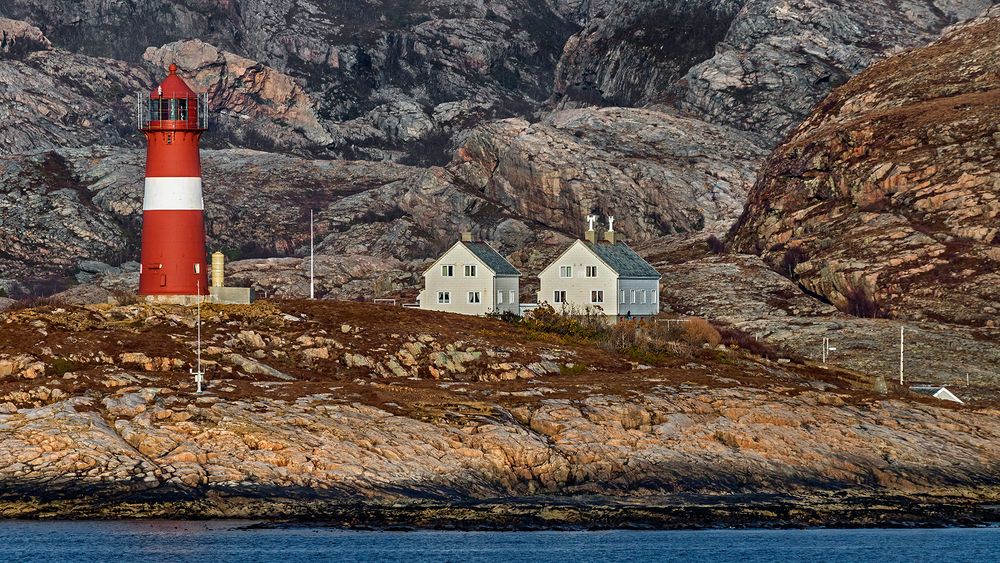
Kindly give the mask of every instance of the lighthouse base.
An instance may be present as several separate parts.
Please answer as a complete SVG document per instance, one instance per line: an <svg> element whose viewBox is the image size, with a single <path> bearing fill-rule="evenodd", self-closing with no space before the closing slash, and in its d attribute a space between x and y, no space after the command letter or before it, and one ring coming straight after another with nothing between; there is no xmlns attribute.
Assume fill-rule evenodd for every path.
<svg viewBox="0 0 1000 563"><path fill-rule="evenodd" d="M250 288L226 287L210 287L210 295L148 295L143 297L148 304L164 304L190 306L195 306L200 302L204 304L224 304L228 305L251 304L254 300L253 293Z"/></svg>
<svg viewBox="0 0 1000 563"><path fill-rule="evenodd" d="M211 297L208 295L147 295L142 297L146 302L152 304L180 305L189 306L197 305L200 299L202 304L211 302Z"/></svg>

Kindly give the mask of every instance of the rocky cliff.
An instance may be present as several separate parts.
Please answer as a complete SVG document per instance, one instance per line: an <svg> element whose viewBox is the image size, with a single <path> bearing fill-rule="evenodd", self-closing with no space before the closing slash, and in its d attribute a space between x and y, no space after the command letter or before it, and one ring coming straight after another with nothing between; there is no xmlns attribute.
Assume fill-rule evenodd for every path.
<svg viewBox="0 0 1000 563"><path fill-rule="evenodd" d="M191 310L142 306L49 307L0 313L6 336L0 344L0 510L3 516L209 516L341 518L370 525L381 511L438 508L423 524L511 526L510 513L525 510L538 526L585 524L674 526L831 523L976 522L991 518L983 505L996 501L997 433L995 398L959 408L893 391L887 396L872 395L866 378L854 373L765 360L734 348L707 349L678 342L642 364L594 342L525 330L498 321L369 305L283 301L246 307L208 307L204 310L208 393L195 396L190 379L194 320ZM496 501L508 504L484 517L468 506ZM886 508L855 510L873 503Z"/></svg>
<svg viewBox="0 0 1000 563"><path fill-rule="evenodd" d="M732 235L738 249L760 253L769 264L844 310L868 316L887 315L911 319L929 318L977 326L995 326L999 294L1000 236L996 227L1000 209L1000 166L997 161L1000 133L995 117L1000 103L1000 68L995 38L1000 28L1000 13L993 9L992 15L954 28L935 44L881 61L833 92L771 157L750 196L750 203Z"/></svg>
<svg viewBox="0 0 1000 563"><path fill-rule="evenodd" d="M976 17L992 4L990 0L945 2L930 0L851 2L760 0L667 3L653 0L624 0L607 5L567 42L556 76L554 101L565 108L585 104L633 106L668 103L716 124L729 126L757 135L760 144L774 145L832 89L889 52L930 42L948 24Z"/></svg>
<svg viewBox="0 0 1000 563"><path fill-rule="evenodd" d="M622 231L634 245L695 231L722 232L740 213L768 149L828 91L885 54L931 40L944 25L977 15L988 3L981 0L844 3L817 0L794 3L769 1L664 3L646 0L363 3L243 0L232 2L82 2L13 0L0 6L0 14L24 20L3 20L0 101L13 117L0 124L0 152L8 156L0 173L0 230L9 236L0 255L0 287L94 277L78 264L98 260L116 267L136 259L142 140L132 126L132 96L152 86L168 62L177 61L185 78L210 97L212 127L206 137L206 185L212 246L226 249L231 258L274 260L241 264L241 276L258 272L268 291L299 286L306 211L318 211L322 256L343 256L343 265L323 270L330 295L368 297L358 287L400 287L465 226L513 256L530 274L556 247L580 232L581 218L589 213L616 214ZM380 259L385 266L360 279L349 279Z"/></svg>

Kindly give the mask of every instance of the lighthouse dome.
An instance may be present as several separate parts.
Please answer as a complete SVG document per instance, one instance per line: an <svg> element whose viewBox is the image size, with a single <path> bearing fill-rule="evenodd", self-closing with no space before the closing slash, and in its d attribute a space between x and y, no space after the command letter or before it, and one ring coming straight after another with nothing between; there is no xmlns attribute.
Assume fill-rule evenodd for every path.
<svg viewBox="0 0 1000 563"><path fill-rule="evenodd" d="M164 98L168 99L173 98L191 98L196 96L195 92L176 74L177 68L176 64L171 63L168 68L169 73L167 77L161 82L159 86L150 93L150 98L155 99Z"/></svg>
<svg viewBox="0 0 1000 563"><path fill-rule="evenodd" d="M177 131L205 131L208 126L208 100L205 94L197 94L177 74L177 66L170 63L168 76L147 96L142 93L138 94L137 117L139 130L147 131L168 130Z"/></svg>

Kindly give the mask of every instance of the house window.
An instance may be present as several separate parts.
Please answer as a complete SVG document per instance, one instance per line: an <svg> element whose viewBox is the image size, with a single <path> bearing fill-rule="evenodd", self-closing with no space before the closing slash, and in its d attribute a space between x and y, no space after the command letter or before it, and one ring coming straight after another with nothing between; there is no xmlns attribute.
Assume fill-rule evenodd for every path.
<svg viewBox="0 0 1000 563"><path fill-rule="evenodd" d="M469 291L468 294L468 303L472 304L476 304L481 303L481 292L477 291Z"/></svg>
<svg viewBox="0 0 1000 563"><path fill-rule="evenodd" d="M630 296L631 298L631 303L633 304L637 303L637 290L633 289Z"/></svg>
<svg viewBox="0 0 1000 563"><path fill-rule="evenodd" d="M560 266L560 278L573 278L573 270L572 266Z"/></svg>
<svg viewBox="0 0 1000 563"><path fill-rule="evenodd" d="M589 278L593 278L597 277L597 266L586 266L585 276Z"/></svg>
<svg viewBox="0 0 1000 563"><path fill-rule="evenodd" d="M504 291L500 290L501 291L497 291L497 304L503 304Z"/></svg>
<svg viewBox="0 0 1000 563"><path fill-rule="evenodd" d="M657 303L657 295L658 291L652 290L650 292L650 301L653 305Z"/></svg>
<svg viewBox="0 0 1000 563"><path fill-rule="evenodd" d="M451 302L450 297L450 292L446 291L438 291L438 304L448 304Z"/></svg>
<svg viewBox="0 0 1000 563"><path fill-rule="evenodd" d="M566 303L566 291L554 291L553 298L553 303Z"/></svg>
<svg viewBox="0 0 1000 563"><path fill-rule="evenodd" d="M509 303L513 304L518 302L517 301L517 292L513 290L509 290Z"/></svg>
<svg viewBox="0 0 1000 563"><path fill-rule="evenodd" d="M641 303L644 304L647 302L647 290L642 290L641 293Z"/></svg>
<svg viewBox="0 0 1000 563"><path fill-rule="evenodd" d="M627 303L626 298L626 292L625 290L621 290L620 295L620 303L624 304Z"/></svg>
<svg viewBox="0 0 1000 563"><path fill-rule="evenodd" d="M454 277L454 265L441 265L441 273L442 277Z"/></svg>
<svg viewBox="0 0 1000 563"><path fill-rule="evenodd" d="M604 294L603 290L592 290L591 295L591 303L597 304L604 302Z"/></svg>
<svg viewBox="0 0 1000 563"><path fill-rule="evenodd" d="M477 273L477 266L473 264L468 264L464 266L464 273L465 277L476 277Z"/></svg>

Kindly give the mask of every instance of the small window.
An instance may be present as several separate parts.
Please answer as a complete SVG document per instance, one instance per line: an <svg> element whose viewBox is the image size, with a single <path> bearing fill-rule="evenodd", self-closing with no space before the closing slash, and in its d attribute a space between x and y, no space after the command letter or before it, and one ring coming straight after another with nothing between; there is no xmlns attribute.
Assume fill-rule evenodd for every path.
<svg viewBox="0 0 1000 563"><path fill-rule="evenodd" d="M441 273L442 277L454 277L454 265L441 265Z"/></svg>
<svg viewBox="0 0 1000 563"><path fill-rule="evenodd" d="M572 266L560 266L560 278L573 278L573 270Z"/></svg>
<svg viewBox="0 0 1000 563"><path fill-rule="evenodd" d="M195 263L194 266L194 273L196 274L200 274L200 265L199 263Z"/></svg>
<svg viewBox="0 0 1000 563"><path fill-rule="evenodd" d="M604 302L604 294L603 290L592 290L591 295L591 303L598 304Z"/></svg>
<svg viewBox="0 0 1000 563"><path fill-rule="evenodd" d="M497 304L503 304L504 291L500 290L498 291L497 292Z"/></svg>
<svg viewBox="0 0 1000 563"><path fill-rule="evenodd" d="M566 303L566 291L554 291L553 298L553 303Z"/></svg>
<svg viewBox="0 0 1000 563"><path fill-rule="evenodd" d="M468 294L468 303L472 304L476 304L481 303L481 292L477 291L469 291Z"/></svg>
<svg viewBox="0 0 1000 563"><path fill-rule="evenodd" d="M451 300L450 299L450 292L446 291L438 291L438 304L450 304Z"/></svg>
<svg viewBox="0 0 1000 563"><path fill-rule="evenodd" d="M657 303L657 291L651 289L650 294L650 301L653 305Z"/></svg>
<svg viewBox="0 0 1000 563"><path fill-rule="evenodd" d="M468 264L464 266L464 273L465 277L477 277L477 266L473 264Z"/></svg>
<svg viewBox="0 0 1000 563"><path fill-rule="evenodd" d="M627 303L626 298L626 292L625 290L621 290L620 295L620 303L624 304Z"/></svg>
<svg viewBox="0 0 1000 563"><path fill-rule="evenodd" d="M518 302L517 301L517 292L514 290L510 290L509 293L509 303L513 304Z"/></svg>
<svg viewBox="0 0 1000 563"><path fill-rule="evenodd" d="M585 276L589 278L593 278L597 277L597 266L586 266L586 269Z"/></svg>
<svg viewBox="0 0 1000 563"><path fill-rule="evenodd" d="M647 290L642 290L641 293L641 303L644 304L647 302Z"/></svg>
<svg viewBox="0 0 1000 563"><path fill-rule="evenodd" d="M631 290L631 296L630 294L632 304L636 304L637 302L637 290L632 289L634 290Z"/></svg>

